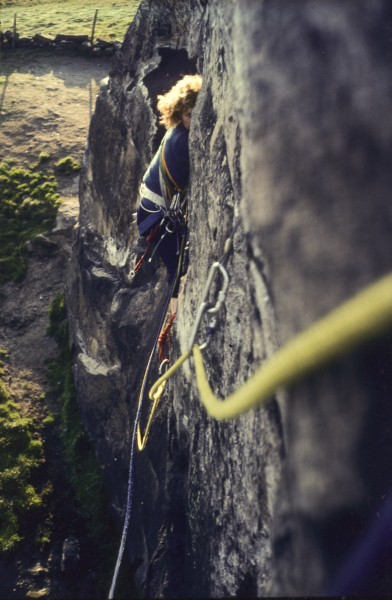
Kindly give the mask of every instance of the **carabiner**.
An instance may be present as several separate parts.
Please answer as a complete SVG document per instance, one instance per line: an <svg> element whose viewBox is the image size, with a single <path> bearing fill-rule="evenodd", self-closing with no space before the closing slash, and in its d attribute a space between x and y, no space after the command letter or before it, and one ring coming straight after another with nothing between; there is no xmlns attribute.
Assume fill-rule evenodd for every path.
<svg viewBox="0 0 392 600"><path fill-rule="evenodd" d="M138 423L137 428L137 442L138 450L141 451L146 447L147 442L154 415L158 404L165 387L166 381L160 385L155 393L153 398L153 402L144 434L142 436L141 430L140 423Z"/></svg>
<svg viewBox="0 0 392 600"><path fill-rule="evenodd" d="M171 220L169 220L165 226L165 228L166 232L170 234L174 233L175 229L174 222ZM172 228L172 229L169 227L171 224Z"/></svg>
<svg viewBox="0 0 392 600"><path fill-rule="evenodd" d="M170 362L171 361L167 358L166 358L164 359L163 359L159 366L158 373L159 371L159 375L161 375L168 370ZM163 370L165 366L165 371L163 371Z"/></svg>
<svg viewBox="0 0 392 600"><path fill-rule="evenodd" d="M220 310L225 300L229 283L229 276L224 266L219 262L218 267L222 275L223 279L223 285L220 291L219 291L217 300L214 306L208 309L207 312L210 314L217 314Z"/></svg>
<svg viewBox="0 0 392 600"><path fill-rule="evenodd" d="M225 300L226 295L229 283L229 277L227 271L220 262L216 261L211 265L205 286L203 292L202 300L197 313L190 337L189 352L191 352L197 335L204 312L214 315L217 315L221 308ZM209 293L215 274L219 270L223 277L223 286L219 292L215 305L211 306L211 304L208 300ZM208 342L204 342L201 347L205 348ZM214 326L215 329L216 322Z"/></svg>

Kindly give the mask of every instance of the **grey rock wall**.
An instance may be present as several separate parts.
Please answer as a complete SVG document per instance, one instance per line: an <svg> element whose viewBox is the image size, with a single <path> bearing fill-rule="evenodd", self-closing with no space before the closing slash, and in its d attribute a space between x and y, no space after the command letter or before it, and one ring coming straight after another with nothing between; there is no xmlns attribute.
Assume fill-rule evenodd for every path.
<svg viewBox="0 0 392 600"><path fill-rule="evenodd" d="M390 269L392 209L388 194L391 187L391 9L387 1L335 0L198 1L148 0L142 2L98 98L90 129L80 193L81 215L68 284L68 306L78 399L84 424L95 443L111 503L120 528L124 511L130 443L140 381L166 289L163 268L158 264L132 283L128 279L130 249L137 233L131 225L140 179L162 135L154 112L156 95L167 90L180 74L197 71L203 75L203 86L193 115L190 143L192 157L189 208L190 264L175 323L173 358L185 351L210 264L221 256L227 236L233 235L233 248L227 264L231 282L217 330L204 354L211 387L223 398L240 387L264 360L285 342ZM264 406L224 423L209 418L199 400L192 368L187 364L169 383L145 451L136 455L133 506L127 549L138 589L146 597L196 597L300 595L359 593L387 594L392 584L385 566L391 548L379 541L365 565L345 570L345 563L380 516L391 526L383 512L388 506L392 475L388 458L391 439L391 337L386 336L318 371L288 390L281 390Z"/></svg>

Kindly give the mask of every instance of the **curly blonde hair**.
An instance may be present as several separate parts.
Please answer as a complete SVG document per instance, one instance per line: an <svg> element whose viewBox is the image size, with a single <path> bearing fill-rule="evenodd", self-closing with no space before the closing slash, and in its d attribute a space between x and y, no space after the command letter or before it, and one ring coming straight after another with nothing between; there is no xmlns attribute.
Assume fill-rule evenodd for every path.
<svg viewBox="0 0 392 600"><path fill-rule="evenodd" d="M196 102L197 96L202 84L202 77L199 75L186 75L181 79L164 95L158 95L157 110L161 113L159 121L167 129L175 127L181 122L183 112L189 108L193 108Z"/></svg>

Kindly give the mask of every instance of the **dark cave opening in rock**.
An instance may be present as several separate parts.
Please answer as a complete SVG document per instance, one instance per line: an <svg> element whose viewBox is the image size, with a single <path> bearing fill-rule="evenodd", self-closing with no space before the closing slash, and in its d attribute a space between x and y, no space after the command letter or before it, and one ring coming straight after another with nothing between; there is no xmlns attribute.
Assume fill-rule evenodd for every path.
<svg viewBox="0 0 392 600"><path fill-rule="evenodd" d="M151 102L154 112L156 112L157 99L158 95L164 94L183 76L187 74L196 74L197 70L195 64L189 59L187 51L184 49L159 48L158 53L162 59L157 68L151 71L144 77L143 82L148 91ZM164 126L158 125L158 129L153 144L158 146L165 132Z"/></svg>

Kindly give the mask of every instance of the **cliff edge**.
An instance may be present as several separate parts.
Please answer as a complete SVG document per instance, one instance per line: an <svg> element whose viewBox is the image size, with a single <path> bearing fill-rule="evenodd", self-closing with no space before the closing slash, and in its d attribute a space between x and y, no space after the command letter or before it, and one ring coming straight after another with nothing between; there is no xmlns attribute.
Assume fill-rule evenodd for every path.
<svg viewBox="0 0 392 600"><path fill-rule="evenodd" d="M158 262L134 282L129 279L130 251L137 232L131 224L141 178L161 138L154 102L181 74L199 72L204 82L193 115L190 137L191 181L188 197L189 267L173 332L173 360L186 350L210 265L222 255L227 237L233 237L227 264L230 282L216 331L203 355L212 388L222 399L238 388L287 341L391 269L392 223L390 151L392 138L390 66L392 61L391 8L386 0L279 1L145 0L140 7L98 97L90 128L80 188L80 224L74 245L67 294L76 389L83 422L95 446L109 497L121 531L126 501L130 446L140 383L166 288ZM279 390L267 404L231 420L219 422L209 417L200 402L192 367L188 364L169 380L145 450L135 456L132 513L126 550L140 595L147 597L247 597L389 592L390 580L385 566L390 550L379 537L365 568L349 562L359 548L370 548L368 533L390 502L391 462L387 459L392 439L390 333L317 370L287 390Z"/></svg>

